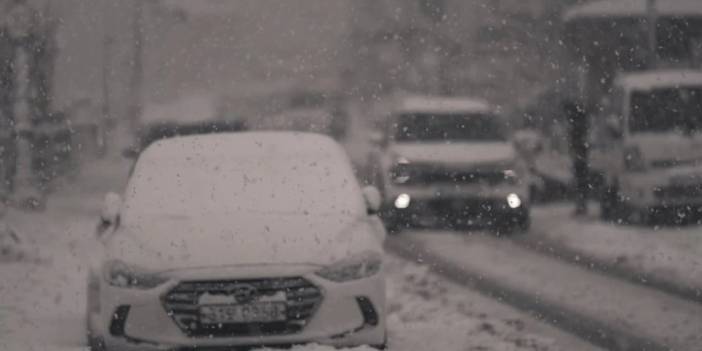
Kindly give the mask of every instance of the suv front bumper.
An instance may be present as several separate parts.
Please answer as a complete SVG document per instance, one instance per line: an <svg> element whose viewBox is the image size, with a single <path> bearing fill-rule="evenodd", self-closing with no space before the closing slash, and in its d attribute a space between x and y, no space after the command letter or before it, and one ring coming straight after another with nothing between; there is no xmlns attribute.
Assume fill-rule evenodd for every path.
<svg viewBox="0 0 702 351"><path fill-rule="evenodd" d="M397 189L389 195L381 213L385 222L397 226L434 226L440 224L453 226L486 227L507 227L527 224L529 220L529 206L526 191L517 186L505 186L470 190L457 188L440 190L422 189Z"/></svg>

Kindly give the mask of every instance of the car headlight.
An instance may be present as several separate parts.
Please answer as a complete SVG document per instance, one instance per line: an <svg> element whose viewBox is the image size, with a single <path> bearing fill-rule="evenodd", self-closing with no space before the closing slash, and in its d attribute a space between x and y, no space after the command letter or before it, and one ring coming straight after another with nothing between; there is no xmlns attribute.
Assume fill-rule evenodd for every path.
<svg viewBox="0 0 702 351"><path fill-rule="evenodd" d="M162 275L155 273L130 265L118 260L114 260L105 264L104 273L105 280L112 286L123 288L148 289L154 288L168 281L168 278Z"/></svg>
<svg viewBox="0 0 702 351"><path fill-rule="evenodd" d="M347 259L342 260L320 270L316 272L317 275L325 279L335 282L346 282L366 278L375 275L381 270L382 264L382 257L380 254L373 252L366 252Z"/></svg>
<svg viewBox="0 0 702 351"><path fill-rule="evenodd" d="M508 206L512 209L516 209L522 206L522 201L518 194L512 193L511 193L506 198Z"/></svg>

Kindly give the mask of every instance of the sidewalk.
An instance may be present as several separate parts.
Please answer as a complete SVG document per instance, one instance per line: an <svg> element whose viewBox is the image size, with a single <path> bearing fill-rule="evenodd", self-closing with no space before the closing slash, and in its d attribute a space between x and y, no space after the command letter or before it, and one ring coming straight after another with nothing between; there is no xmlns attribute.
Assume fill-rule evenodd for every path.
<svg viewBox="0 0 702 351"><path fill-rule="evenodd" d="M584 263L594 268L603 270L637 280L641 283L655 285L661 288L697 301L702 301L702 228L698 226L672 227L648 227L633 225L618 225L605 223L599 220L596 214L580 219L571 217L572 209L569 204L540 206L533 209L533 229L528 235L520 239L523 244L547 251L564 259L578 263Z"/></svg>
<svg viewBox="0 0 702 351"><path fill-rule="evenodd" d="M115 145L114 152L104 158L84 165L75 181L63 183L60 189L50 195L46 210L42 212L25 212L13 209L7 212L7 220L20 234L24 245L30 249L31 254L28 259L3 263L0 268L0 351L29 350L77 350L84 344L85 266L85 255L90 249L91 240L105 192L121 190L129 168L129 162L116 154L122 149Z"/></svg>

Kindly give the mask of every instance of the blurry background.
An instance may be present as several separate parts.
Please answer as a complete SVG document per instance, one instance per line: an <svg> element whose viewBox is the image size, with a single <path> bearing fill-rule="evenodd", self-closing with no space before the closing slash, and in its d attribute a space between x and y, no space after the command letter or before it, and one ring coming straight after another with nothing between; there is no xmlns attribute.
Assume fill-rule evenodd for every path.
<svg viewBox="0 0 702 351"><path fill-rule="evenodd" d="M192 94L216 94L231 99L258 97L264 99L288 94L295 89L342 91L359 98L382 94L399 89L427 92L479 95L508 108L524 103L553 81L560 71L558 36L561 10L575 1L549 0L475 0L408 1L396 0L305 0L293 1L271 0L214 0L206 1L168 0L117 1L65 0L49 2L48 8L59 23L55 105L65 106L78 99L102 100L103 69L107 71L110 106L114 116L124 116L127 112L134 75L136 50L141 50L143 59L143 95L146 102L161 102ZM264 106L246 106L239 102L238 108L272 108L268 99Z"/></svg>

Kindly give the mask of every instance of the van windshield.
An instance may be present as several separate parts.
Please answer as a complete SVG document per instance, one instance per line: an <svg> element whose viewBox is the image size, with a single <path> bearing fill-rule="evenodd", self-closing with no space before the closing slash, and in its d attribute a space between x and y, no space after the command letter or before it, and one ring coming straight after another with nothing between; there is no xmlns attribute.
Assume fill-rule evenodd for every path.
<svg viewBox="0 0 702 351"><path fill-rule="evenodd" d="M657 89L645 92L634 92L632 96L630 127L631 132L660 132L677 131L683 133L694 133L702 130L702 87L687 87L683 88L675 88Z"/></svg>
<svg viewBox="0 0 702 351"><path fill-rule="evenodd" d="M422 113L402 114L397 121L395 136L395 140L402 142L429 141L505 141L504 131L497 117L493 115L485 114L444 114Z"/></svg>

